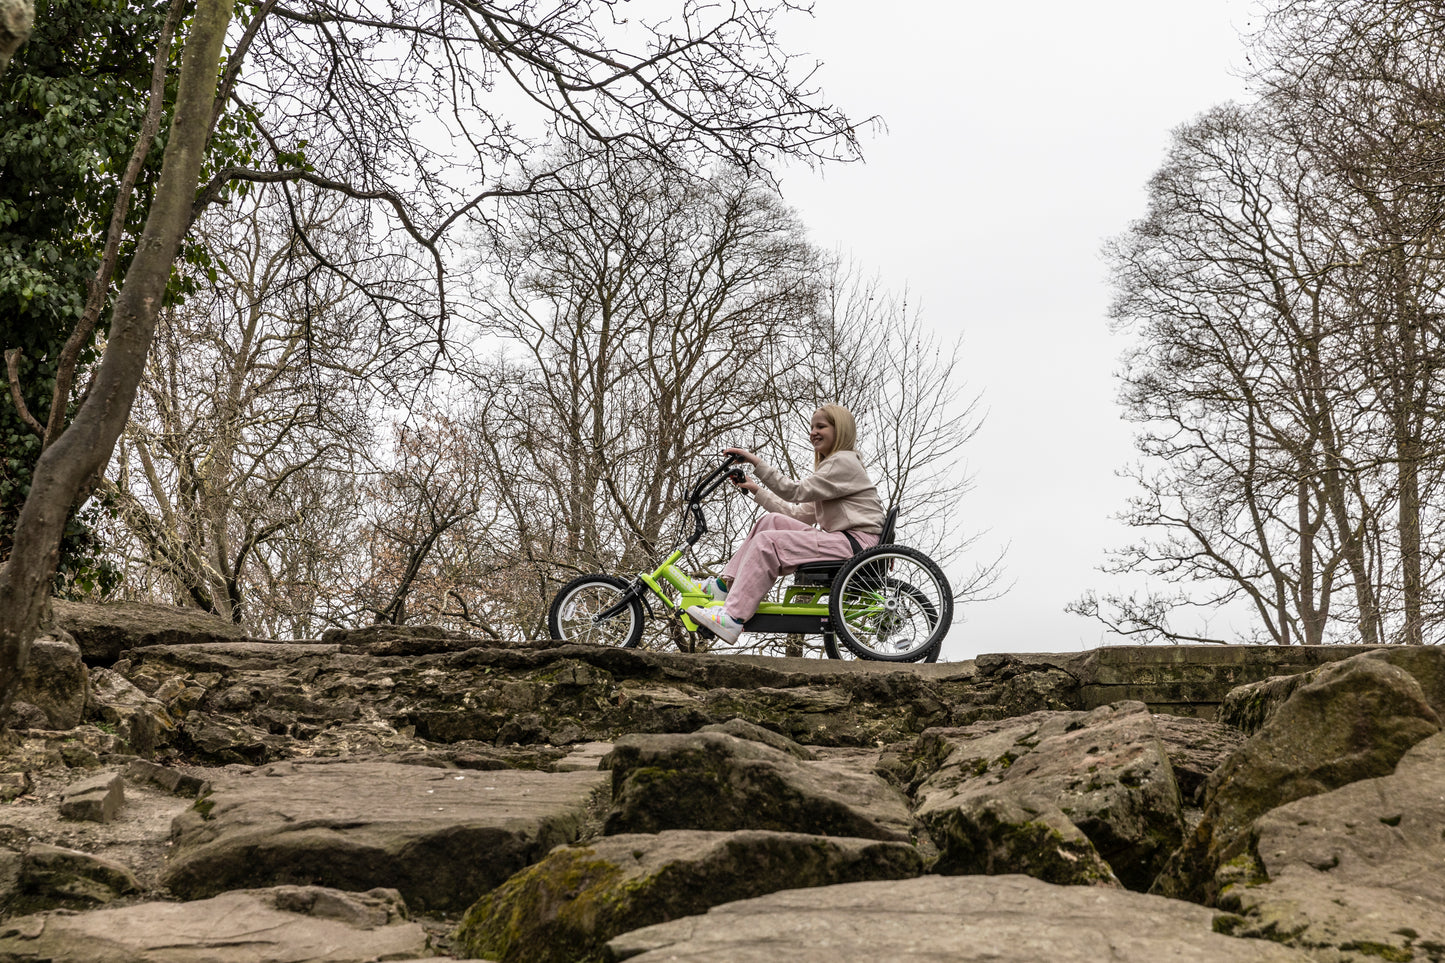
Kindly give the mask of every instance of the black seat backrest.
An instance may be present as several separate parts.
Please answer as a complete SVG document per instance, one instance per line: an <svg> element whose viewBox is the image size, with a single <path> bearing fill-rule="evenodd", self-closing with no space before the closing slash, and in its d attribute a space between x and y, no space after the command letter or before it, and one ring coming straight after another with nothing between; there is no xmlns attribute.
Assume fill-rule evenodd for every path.
<svg viewBox="0 0 1445 963"><path fill-rule="evenodd" d="M898 513L898 509L896 506L889 509L886 515L879 538L878 545L888 545L893 543L894 537L895 525Z"/></svg>

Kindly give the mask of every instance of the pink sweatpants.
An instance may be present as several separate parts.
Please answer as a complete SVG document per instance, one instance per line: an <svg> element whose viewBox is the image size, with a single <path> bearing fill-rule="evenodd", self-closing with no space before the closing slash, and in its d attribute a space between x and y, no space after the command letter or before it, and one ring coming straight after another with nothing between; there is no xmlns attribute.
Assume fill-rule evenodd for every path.
<svg viewBox="0 0 1445 963"><path fill-rule="evenodd" d="M829 533L779 513L767 513L757 521L739 549L723 569L723 578L731 581L725 608L726 614L739 621L745 621L753 615L778 577L794 572L800 564L817 561L849 558L855 553L844 533ZM860 547L866 549L877 544L879 535L853 532Z"/></svg>

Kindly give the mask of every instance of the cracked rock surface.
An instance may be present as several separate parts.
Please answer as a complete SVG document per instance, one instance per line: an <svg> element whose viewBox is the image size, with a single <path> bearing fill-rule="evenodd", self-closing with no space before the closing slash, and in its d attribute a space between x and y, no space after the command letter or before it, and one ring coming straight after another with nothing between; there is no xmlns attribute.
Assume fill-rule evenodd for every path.
<svg viewBox="0 0 1445 963"><path fill-rule="evenodd" d="M1180 649L982 657L974 663L903 666L482 641L442 630L379 626L292 642L238 638L233 627L126 607L64 614L85 658L83 719L67 728L33 702L0 732L0 959L131 963L480 958L508 961L914 959L1445 961L1444 766L1439 717L1445 702L1445 649L1197 653ZM88 784L119 788L108 822L64 818L61 804ZM1184 715L1167 715L1133 696L1151 691ZM1203 718L1222 699L1237 727ZM1249 684L1226 698L1219 680Z"/></svg>

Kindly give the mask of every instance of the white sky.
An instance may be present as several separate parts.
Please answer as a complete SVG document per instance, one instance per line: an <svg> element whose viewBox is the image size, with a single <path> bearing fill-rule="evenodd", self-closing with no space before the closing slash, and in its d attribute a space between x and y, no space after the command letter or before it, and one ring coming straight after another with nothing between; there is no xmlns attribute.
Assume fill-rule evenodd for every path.
<svg viewBox="0 0 1445 963"><path fill-rule="evenodd" d="M991 530L984 543L1010 546L1006 565L1014 586L1005 598L965 608L945 644L944 659L961 660L982 652L1071 651L1121 641L1062 608L1090 587L1104 592L1117 582L1097 570L1107 548L1131 540L1130 531L1113 520L1130 490L1114 473L1133 460L1130 426L1120 420L1114 375L1124 343L1107 330L1108 286L1100 245L1144 212L1146 182L1162 160L1171 129L1218 102L1244 96L1242 32L1252 23L1250 0L1103 0L1014 4L915 0L886 7L854 0L817 0L813 22L800 18L782 40L785 49L807 52L825 64L819 76L830 100L856 119L879 113L889 129L865 144L866 164L830 167L821 177L799 170L787 174L782 187L819 244L851 255L894 289L909 288L924 317L943 331L964 336L964 379L989 411L983 429L965 454L977 488L961 503L966 525Z"/></svg>

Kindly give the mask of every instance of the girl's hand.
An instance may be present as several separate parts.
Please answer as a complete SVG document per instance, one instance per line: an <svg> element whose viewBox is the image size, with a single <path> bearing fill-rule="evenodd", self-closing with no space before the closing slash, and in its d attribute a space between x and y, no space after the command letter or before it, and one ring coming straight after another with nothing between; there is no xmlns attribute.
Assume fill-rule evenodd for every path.
<svg viewBox="0 0 1445 963"><path fill-rule="evenodd" d="M760 488L758 483L750 479L747 479L741 482L734 482L736 488L749 493L756 493Z"/></svg>
<svg viewBox="0 0 1445 963"><path fill-rule="evenodd" d="M726 448L723 453L737 456L749 464L755 466L759 464L760 460L759 456L746 450L738 448Z"/></svg>

